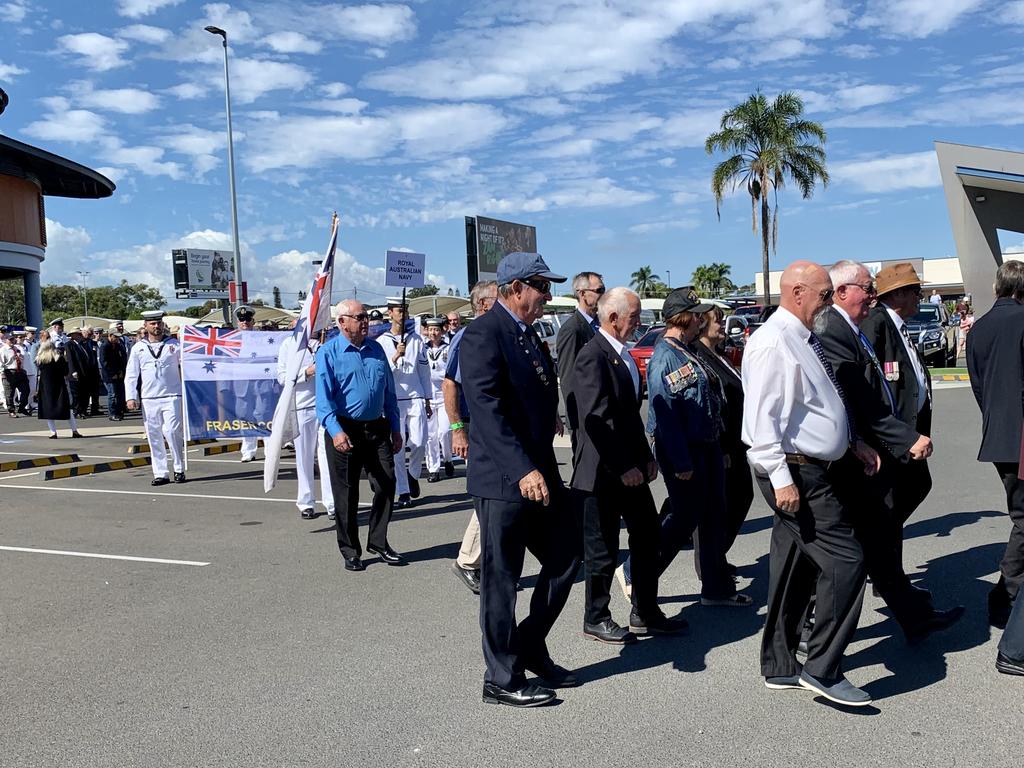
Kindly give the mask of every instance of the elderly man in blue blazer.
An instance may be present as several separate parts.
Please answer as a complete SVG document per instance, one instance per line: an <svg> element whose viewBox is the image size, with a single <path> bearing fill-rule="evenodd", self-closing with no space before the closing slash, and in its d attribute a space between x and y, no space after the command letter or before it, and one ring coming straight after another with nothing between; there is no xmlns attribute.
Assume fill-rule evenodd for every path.
<svg viewBox="0 0 1024 768"><path fill-rule="evenodd" d="M467 488L477 504L482 544L480 618L485 666L483 702L520 707L538 706L554 700L553 690L526 681L525 670L531 671L550 687L573 687L579 680L552 661L544 640L566 602L579 565L581 541L577 522L563 484L552 442L561 425L558 415L558 390L555 366L531 324L541 316L553 282L564 282L566 278L550 271L540 254L519 252L506 255L497 267L498 301L491 311L474 321L464 332L462 347L474 351L461 356L462 383L472 421ZM529 616L516 625L516 587L528 548L542 566L533 593Z"/></svg>

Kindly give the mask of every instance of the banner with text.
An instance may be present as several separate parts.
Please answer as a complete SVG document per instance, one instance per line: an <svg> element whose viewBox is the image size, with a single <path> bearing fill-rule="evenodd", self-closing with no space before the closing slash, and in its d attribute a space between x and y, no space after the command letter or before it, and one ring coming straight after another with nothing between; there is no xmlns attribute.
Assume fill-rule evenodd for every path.
<svg viewBox="0 0 1024 768"><path fill-rule="evenodd" d="M492 280L496 278L498 264L506 254L516 252L537 252L536 228L532 226L477 216L476 221L477 254L477 280Z"/></svg>
<svg viewBox="0 0 1024 768"><path fill-rule="evenodd" d="M270 435L273 416L281 391L277 378L277 351L282 341L292 335L291 331L275 332L230 330L187 325L181 331L183 379L185 398L186 433L189 440L211 438L264 437Z"/></svg>

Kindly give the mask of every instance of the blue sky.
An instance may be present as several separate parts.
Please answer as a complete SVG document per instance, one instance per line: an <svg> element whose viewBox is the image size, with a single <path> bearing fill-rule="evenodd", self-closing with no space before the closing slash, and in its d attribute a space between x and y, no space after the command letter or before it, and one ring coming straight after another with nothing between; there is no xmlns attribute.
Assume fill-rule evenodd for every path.
<svg viewBox="0 0 1024 768"><path fill-rule="evenodd" d="M793 188L782 193L778 265L800 258L822 261L946 256L955 253L933 148L934 139L1022 150L1024 66L1014 54L1024 32L1024 0L865 0L609 0L602 2L523 0L463 4L448 0L353 5L292 2L204 3L187 0L115 0L107 2L0 0L0 81L12 100L0 123L2 132L99 169L119 185L113 198L99 201L47 199L48 251L42 282L74 282L76 270L88 269L92 286L127 279L151 283L171 298L171 247L230 248L221 40L202 30L209 23L227 29L229 37L243 268L252 295L279 286L291 304L326 244L331 210L343 217L335 300L357 287L369 302L385 292L381 270L387 248L406 248L427 253L427 269L442 287L466 285L463 216L478 214L536 225L539 249L557 272L595 269L616 285L643 264L679 286L699 263L729 262L735 282L751 282L760 264L760 240L751 233L749 197L729 197L718 221L708 179L715 161L702 148L723 112L759 87L769 96L790 89L804 97L808 116L824 124L832 184L804 202ZM1024 235L1008 235L1006 247L1024 246Z"/></svg>

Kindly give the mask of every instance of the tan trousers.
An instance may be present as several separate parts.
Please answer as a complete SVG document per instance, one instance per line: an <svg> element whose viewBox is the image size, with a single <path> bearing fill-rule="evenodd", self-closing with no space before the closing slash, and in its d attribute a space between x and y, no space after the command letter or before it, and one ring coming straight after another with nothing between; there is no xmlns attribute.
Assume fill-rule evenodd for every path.
<svg viewBox="0 0 1024 768"><path fill-rule="evenodd" d="M480 568L481 558L481 548L480 527L477 514L474 509L466 529L461 547L456 562L459 567L468 570L475 570Z"/></svg>

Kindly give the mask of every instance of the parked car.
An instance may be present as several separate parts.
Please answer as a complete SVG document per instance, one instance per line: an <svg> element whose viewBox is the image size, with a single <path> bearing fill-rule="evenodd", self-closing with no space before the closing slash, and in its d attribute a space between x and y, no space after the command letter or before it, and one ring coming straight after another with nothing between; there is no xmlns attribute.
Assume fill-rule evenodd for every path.
<svg viewBox="0 0 1024 768"><path fill-rule="evenodd" d="M736 316L745 316L751 319L755 318L762 313L763 307L761 304L755 304L751 305L747 305L738 307L734 309L733 314Z"/></svg>
<svg viewBox="0 0 1024 768"><path fill-rule="evenodd" d="M533 324L533 328L537 333L542 343L548 350L553 361L557 362L557 350L556 346L557 328L551 320L544 318L536 320Z"/></svg>
<svg viewBox="0 0 1024 768"><path fill-rule="evenodd" d="M936 367L948 367L956 364L960 330L959 323L950 316L944 304L934 305L927 302L919 303L918 313L906 321L908 334L929 366Z"/></svg>
<svg viewBox="0 0 1024 768"><path fill-rule="evenodd" d="M654 350L655 345L665 331L665 324L659 324L652 327L629 351L639 370L641 382L641 398L646 395L647 385L647 366ZM731 335L726 340L723 352L736 369L741 368L743 352L743 343Z"/></svg>

